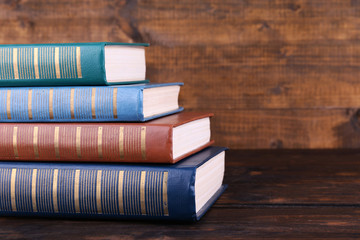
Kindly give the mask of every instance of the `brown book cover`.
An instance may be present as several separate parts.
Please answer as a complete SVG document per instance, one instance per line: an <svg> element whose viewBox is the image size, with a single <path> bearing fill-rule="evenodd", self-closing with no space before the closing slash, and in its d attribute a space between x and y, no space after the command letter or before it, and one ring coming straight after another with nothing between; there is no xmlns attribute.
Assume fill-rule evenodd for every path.
<svg viewBox="0 0 360 240"><path fill-rule="evenodd" d="M173 142L172 138L173 128L196 120L213 116L213 114L207 113L183 112L143 123L0 123L0 160L35 161L55 161L98 162L127 162L150 163L174 163L212 144L214 141L209 141L205 144L182 155L174 160L172 150Z"/></svg>

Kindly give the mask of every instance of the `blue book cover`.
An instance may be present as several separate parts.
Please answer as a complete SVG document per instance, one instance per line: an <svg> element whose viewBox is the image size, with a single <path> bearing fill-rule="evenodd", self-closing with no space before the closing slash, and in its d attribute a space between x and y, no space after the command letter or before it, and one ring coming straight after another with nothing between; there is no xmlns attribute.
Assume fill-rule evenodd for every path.
<svg viewBox="0 0 360 240"><path fill-rule="evenodd" d="M38 87L0 88L0 122L101 122L105 121L138 122L142 122L184 110L178 104L178 99L181 83L166 83L164 84L144 84L105 86L97 86L91 87L87 86L65 87Z"/></svg>
<svg viewBox="0 0 360 240"><path fill-rule="evenodd" d="M76 85L105 85L124 84L148 82L145 78L145 48L150 44L140 43L120 43L98 42L88 43L63 43L41 44L28 44L0 45L0 86L53 86Z"/></svg>
<svg viewBox="0 0 360 240"><path fill-rule="evenodd" d="M224 174L225 148L219 147L210 147L173 165L140 164L136 165L128 164L80 164L52 163L0 162L0 216L34 216L57 217L102 218L117 219L154 219L192 221L199 220L222 193L226 187L222 184Z"/></svg>

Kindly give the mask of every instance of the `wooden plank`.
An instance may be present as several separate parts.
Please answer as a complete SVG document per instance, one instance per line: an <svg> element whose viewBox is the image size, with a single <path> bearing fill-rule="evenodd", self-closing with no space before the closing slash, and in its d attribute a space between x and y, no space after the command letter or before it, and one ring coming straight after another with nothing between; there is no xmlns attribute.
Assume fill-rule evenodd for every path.
<svg viewBox="0 0 360 240"><path fill-rule="evenodd" d="M229 46L218 48L209 46L199 47L168 47L152 46L147 50L148 76L155 82L167 82L184 81L185 85L181 93L181 100L185 107L216 109L222 108L231 109L246 109L299 108L348 107L360 106L360 85L358 79L360 75L360 44L342 44L337 46L304 45L252 46L243 47L237 46Z"/></svg>
<svg viewBox="0 0 360 240"><path fill-rule="evenodd" d="M258 149L281 148L297 149L316 148L360 148L360 128L359 120L360 114L357 109L285 109L243 110L229 110L225 109L214 111L215 115L211 122L212 126L212 137L216 140L216 144L227 146L233 149ZM199 109L189 109L193 111ZM200 109L204 111L209 109Z"/></svg>
<svg viewBox="0 0 360 240"><path fill-rule="evenodd" d="M286 207L272 208L246 208L224 209L214 208L205 216L203 220L195 224L174 223L168 222L114 221L95 221L79 220L75 221L67 220L22 218L0 218L0 233L1 239L90 239L94 240L107 239L180 239L188 238L195 239L246 239L273 238L298 239L309 238L313 239L322 238L354 238L359 236L360 213L358 208L333 208L329 207L319 208L290 208Z"/></svg>
<svg viewBox="0 0 360 240"><path fill-rule="evenodd" d="M253 44L281 42L296 42L313 41L348 40L357 39L360 31L357 27L359 23L358 15L359 5L354 1L324 0L316 1L299 0L295 2L291 0L273 1L258 0L252 1L223 0L200 1L194 2L190 0L178 2L161 0L147 1L118 1L114 0L106 1L87 0L69 4L65 1L45 0L35 1L1 1L0 6L0 28L2 32L1 41L19 42L26 41L40 41L57 39L57 41L89 41L90 37L93 41L122 39L135 40L143 39L158 45L217 45L240 44L244 45Z"/></svg>
<svg viewBox="0 0 360 240"><path fill-rule="evenodd" d="M360 208L360 193L354 189L360 189L360 155L358 150L278 150L230 151L226 152L226 166L224 182L230 186L216 204L217 207L262 207L266 206L279 207L289 206L287 207L312 208L316 211L317 208L330 206L335 208L348 207Z"/></svg>

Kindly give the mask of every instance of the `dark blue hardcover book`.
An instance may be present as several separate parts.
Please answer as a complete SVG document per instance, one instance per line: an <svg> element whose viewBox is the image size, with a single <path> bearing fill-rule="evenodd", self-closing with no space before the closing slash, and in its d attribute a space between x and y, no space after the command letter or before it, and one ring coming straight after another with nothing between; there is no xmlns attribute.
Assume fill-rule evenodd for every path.
<svg viewBox="0 0 360 240"><path fill-rule="evenodd" d="M63 217L130 219L153 219L191 221L199 220L222 193L226 187L222 184L224 174L225 152L226 148L218 147L210 147L173 165L146 164L84 164L52 163L0 162L0 216L30 216Z"/></svg>
<svg viewBox="0 0 360 240"><path fill-rule="evenodd" d="M165 83L163 84L142 84L132 85L98 86L90 87L86 86L66 87L36 87L0 88L0 122L102 122L106 121L133 122L142 122L184 110L178 104L178 99L181 83Z"/></svg>

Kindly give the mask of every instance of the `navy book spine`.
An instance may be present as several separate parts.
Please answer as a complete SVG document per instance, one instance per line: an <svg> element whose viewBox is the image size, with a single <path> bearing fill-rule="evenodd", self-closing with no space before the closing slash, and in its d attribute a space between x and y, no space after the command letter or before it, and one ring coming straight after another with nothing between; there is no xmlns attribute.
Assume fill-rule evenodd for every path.
<svg viewBox="0 0 360 240"><path fill-rule="evenodd" d="M216 147L210 147L174 165L159 165L153 164L141 165L119 164L84 164L52 163L0 162L0 216L33 216L62 217L85 217L125 219L164 219L193 221L199 219L219 196L225 187L222 187L197 214L195 210L195 175L197 167L224 150L224 148Z"/></svg>

